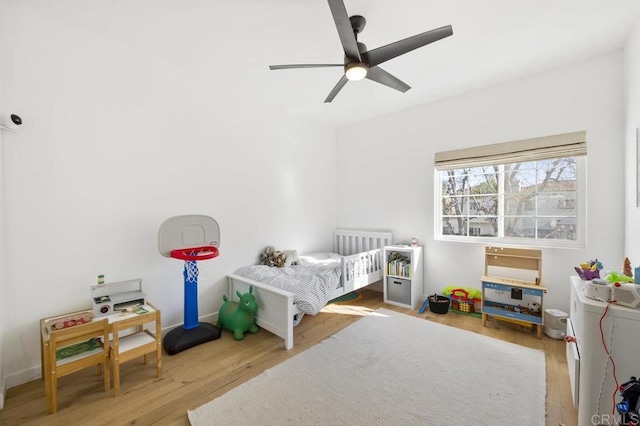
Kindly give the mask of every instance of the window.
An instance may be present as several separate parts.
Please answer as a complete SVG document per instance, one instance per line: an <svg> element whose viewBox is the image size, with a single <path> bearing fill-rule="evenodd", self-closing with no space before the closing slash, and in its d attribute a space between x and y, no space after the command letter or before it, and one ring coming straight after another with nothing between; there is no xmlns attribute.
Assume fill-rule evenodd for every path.
<svg viewBox="0 0 640 426"><path fill-rule="evenodd" d="M450 240L512 243L521 245L571 247L584 247L585 160L582 155L553 157L558 151L533 154L529 151L524 155L514 156L513 151L506 150L529 140L498 145L512 157L504 162L495 162L497 158L507 158L503 155L496 157L493 149L491 154L482 159L474 151L480 149L486 150L495 146L476 148L464 151L473 160L466 163L458 156L454 161L448 160L448 166L438 162L438 158L444 158L444 154L436 154L436 238ZM581 131L578 136L586 153L585 133ZM568 151L561 152L581 154L583 150ZM547 137L545 143L557 137ZM522 157L523 161L512 161Z"/></svg>

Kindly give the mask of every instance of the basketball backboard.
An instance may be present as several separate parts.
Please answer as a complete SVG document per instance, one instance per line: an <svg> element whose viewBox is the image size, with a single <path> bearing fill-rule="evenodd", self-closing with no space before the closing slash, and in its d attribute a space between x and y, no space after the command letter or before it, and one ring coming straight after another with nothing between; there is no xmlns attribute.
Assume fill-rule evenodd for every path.
<svg viewBox="0 0 640 426"><path fill-rule="evenodd" d="M202 215L183 215L179 216L175 216L165 220L161 225L158 236L158 247L162 256L167 257L171 257L171 251L176 249L191 248L210 246L218 248L220 243L220 233L219 226L216 220L208 216Z"/></svg>

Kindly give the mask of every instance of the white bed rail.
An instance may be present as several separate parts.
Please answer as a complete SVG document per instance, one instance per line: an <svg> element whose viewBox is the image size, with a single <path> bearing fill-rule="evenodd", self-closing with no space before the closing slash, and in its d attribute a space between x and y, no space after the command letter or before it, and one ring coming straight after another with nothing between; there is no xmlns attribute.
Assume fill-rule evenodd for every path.
<svg viewBox="0 0 640 426"><path fill-rule="evenodd" d="M344 293L348 293L377 281L382 279L383 270L382 253L382 249L376 249L343 257L342 270Z"/></svg>
<svg viewBox="0 0 640 426"><path fill-rule="evenodd" d="M284 339L286 350L293 348L293 316L301 311L293 303L293 293L274 287L234 274L228 275L229 293L230 300L238 301L237 290L242 294L248 293L251 285L254 287L253 294L258 305L258 310L256 314L256 324L261 327Z"/></svg>
<svg viewBox="0 0 640 426"><path fill-rule="evenodd" d="M392 232L375 232L367 231L345 230L334 230L334 252L339 254L345 256L377 249L382 249L384 246L392 244Z"/></svg>

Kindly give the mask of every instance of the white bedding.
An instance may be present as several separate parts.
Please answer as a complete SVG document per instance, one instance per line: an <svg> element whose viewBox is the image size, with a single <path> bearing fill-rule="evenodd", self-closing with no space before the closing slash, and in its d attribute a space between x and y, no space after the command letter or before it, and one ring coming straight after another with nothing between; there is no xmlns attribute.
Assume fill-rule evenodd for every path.
<svg viewBox="0 0 640 426"><path fill-rule="evenodd" d="M302 312L306 314L315 315L327 304L334 289L338 288L341 284L340 278L341 274L341 256L334 253L316 253L300 256L298 264L292 266L279 268L262 265L250 265L241 268L234 273L287 291L294 293L294 302Z"/></svg>

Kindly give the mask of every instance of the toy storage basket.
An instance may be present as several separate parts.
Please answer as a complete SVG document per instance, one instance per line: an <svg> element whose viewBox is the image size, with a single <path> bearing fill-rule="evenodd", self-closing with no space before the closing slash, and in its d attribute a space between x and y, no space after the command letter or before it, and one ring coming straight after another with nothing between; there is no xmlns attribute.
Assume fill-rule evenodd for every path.
<svg viewBox="0 0 640 426"><path fill-rule="evenodd" d="M441 314L445 314L449 311L450 299L447 297L435 294L428 297L429 310L434 313Z"/></svg>
<svg viewBox="0 0 640 426"><path fill-rule="evenodd" d="M481 299L473 299L469 298L469 294L466 290L461 288L451 290L451 308L459 311L465 313L473 313L481 311Z"/></svg>

